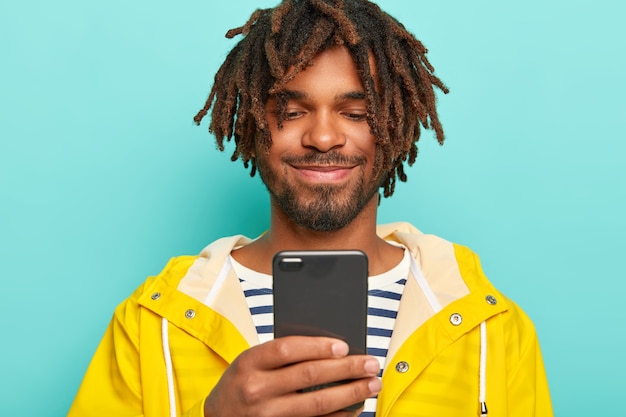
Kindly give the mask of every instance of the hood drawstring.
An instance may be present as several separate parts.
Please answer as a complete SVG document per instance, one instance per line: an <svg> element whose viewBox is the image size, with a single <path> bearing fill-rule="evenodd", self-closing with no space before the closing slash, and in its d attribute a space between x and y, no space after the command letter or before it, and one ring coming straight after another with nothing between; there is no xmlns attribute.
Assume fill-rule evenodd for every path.
<svg viewBox="0 0 626 417"><path fill-rule="evenodd" d="M169 343L168 323L167 319L162 318L162 345L166 369L168 392L169 407L170 411L169 413L170 417L177 417L175 390L172 361ZM227 257L221 270L214 284L211 288L204 301L205 305L210 306L216 296L221 288L230 271L231 267L230 257Z"/></svg>
<svg viewBox="0 0 626 417"><path fill-rule="evenodd" d="M171 355L170 348L169 349L168 322L166 318L162 318L162 343L165 362L166 368L167 382L168 388L168 395L170 414L169 412L170 417L176 417L177 413L176 406L176 401L174 389L173 371Z"/></svg>
<svg viewBox="0 0 626 417"><path fill-rule="evenodd" d="M487 417L488 413L486 401L486 372L487 350L487 332L486 323L484 320L480 325L480 355L479 378L479 390L480 416L483 417Z"/></svg>
<svg viewBox="0 0 626 417"><path fill-rule="evenodd" d="M411 272L428 301L435 314L439 312L442 308L442 307L434 293L423 274L415 258L411 255Z"/></svg>
<svg viewBox="0 0 626 417"><path fill-rule="evenodd" d="M486 322L482 322L480 325L480 351L479 374L479 395L480 417L488 417L488 412L486 402L486 373L487 351L487 335ZM421 289L434 312L438 313L442 308L434 293L430 287L414 257L411 257L411 272Z"/></svg>

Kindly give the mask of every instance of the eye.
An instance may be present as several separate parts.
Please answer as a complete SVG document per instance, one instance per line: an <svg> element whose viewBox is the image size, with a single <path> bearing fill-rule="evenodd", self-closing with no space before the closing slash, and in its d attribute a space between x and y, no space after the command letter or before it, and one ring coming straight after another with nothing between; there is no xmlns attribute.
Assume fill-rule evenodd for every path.
<svg viewBox="0 0 626 417"><path fill-rule="evenodd" d="M283 116L283 119L286 120L293 120L298 118L302 116L304 112L300 111L286 111Z"/></svg>
<svg viewBox="0 0 626 417"><path fill-rule="evenodd" d="M365 112L344 112L343 115L347 118L352 121L358 122L365 121L367 117L367 113Z"/></svg>

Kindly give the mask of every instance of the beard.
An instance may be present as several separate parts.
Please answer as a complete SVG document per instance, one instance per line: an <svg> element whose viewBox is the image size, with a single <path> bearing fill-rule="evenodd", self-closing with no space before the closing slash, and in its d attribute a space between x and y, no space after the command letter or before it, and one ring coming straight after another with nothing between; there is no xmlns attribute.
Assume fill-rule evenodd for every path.
<svg viewBox="0 0 626 417"><path fill-rule="evenodd" d="M339 230L352 222L377 192L382 183L382 179L372 173L371 181L366 181L365 164L365 159L361 157L354 157L350 158L333 152L323 154L315 152L302 157L294 157L286 156L282 158L282 162L289 163L330 165L335 164L352 164L357 165L361 172L357 182L339 185L322 184L320 185L290 184L286 175L279 175L265 164L264 158L257 158L256 163L260 176L268 190L274 203L297 225L310 230L326 232Z"/></svg>

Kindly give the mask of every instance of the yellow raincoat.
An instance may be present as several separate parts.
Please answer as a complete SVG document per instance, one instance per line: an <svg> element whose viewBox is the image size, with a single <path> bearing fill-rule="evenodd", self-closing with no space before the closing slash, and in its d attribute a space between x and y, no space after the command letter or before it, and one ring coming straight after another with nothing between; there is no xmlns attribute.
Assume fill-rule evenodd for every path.
<svg viewBox="0 0 626 417"><path fill-rule="evenodd" d="M481 415L481 403L487 407L489 417L548 417L553 415L545 373L534 327L525 314L491 285L482 272L477 256L468 249L420 232L409 224L397 223L378 227L378 234L388 240L403 244L413 253L414 261L401 301L377 404L377 416L464 417ZM251 241L241 235L218 240L203 250L199 256L173 258L158 276L151 277L118 307L88 369L68 416L72 417L129 416L164 417L178 416L203 417L203 401L228 365L244 350L259 342L239 281L228 265L228 256L232 249Z"/></svg>

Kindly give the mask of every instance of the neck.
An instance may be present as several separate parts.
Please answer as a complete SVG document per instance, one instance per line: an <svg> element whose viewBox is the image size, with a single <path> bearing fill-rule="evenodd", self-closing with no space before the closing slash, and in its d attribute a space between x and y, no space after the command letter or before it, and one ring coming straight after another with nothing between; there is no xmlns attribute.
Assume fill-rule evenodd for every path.
<svg viewBox="0 0 626 417"><path fill-rule="evenodd" d="M239 262L256 271L271 274L271 261L275 253L285 250L336 250L355 249L363 251L368 256L371 276L384 272L397 264L402 256L402 251L398 248L387 243L376 235L376 223L378 203L378 198L372 198L369 202L351 223L340 229L332 231L315 231L296 224L287 217L284 212L273 204L271 208L271 225L267 233L252 243L234 252L233 255Z"/></svg>

